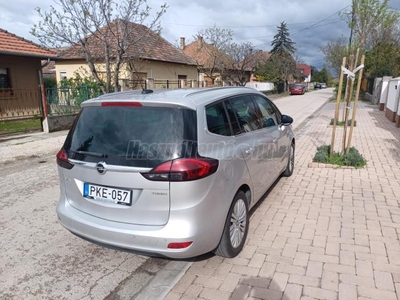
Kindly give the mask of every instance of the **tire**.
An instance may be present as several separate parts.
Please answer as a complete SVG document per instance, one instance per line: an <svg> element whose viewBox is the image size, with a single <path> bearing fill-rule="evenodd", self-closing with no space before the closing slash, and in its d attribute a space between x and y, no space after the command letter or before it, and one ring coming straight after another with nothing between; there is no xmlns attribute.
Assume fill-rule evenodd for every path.
<svg viewBox="0 0 400 300"><path fill-rule="evenodd" d="M292 143L290 149L289 155L288 162L287 166L282 176L289 177L293 174L294 167L295 151L295 145L296 144Z"/></svg>
<svg viewBox="0 0 400 300"><path fill-rule="evenodd" d="M238 255L241 251L245 243L247 237L249 225L249 221L248 202L246 195L240 190L235 196L232 203L228 213L224 228L220 242L218 246L214 252L216 255L228 258L232 258Z"/></svg>

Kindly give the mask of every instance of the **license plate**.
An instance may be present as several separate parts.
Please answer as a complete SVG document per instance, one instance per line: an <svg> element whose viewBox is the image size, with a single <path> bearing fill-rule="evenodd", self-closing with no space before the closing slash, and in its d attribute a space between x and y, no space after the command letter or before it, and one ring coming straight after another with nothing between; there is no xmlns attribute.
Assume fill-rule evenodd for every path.
<svg viewBox="0 0 400 300"><path fill-rule="evenodd" d="M84 183L83 196L87 198L99 201L118 204L125 205L131 205L131 196L132 194L130 190L120 189L109 187L95 185L88 183Z"/></svg>

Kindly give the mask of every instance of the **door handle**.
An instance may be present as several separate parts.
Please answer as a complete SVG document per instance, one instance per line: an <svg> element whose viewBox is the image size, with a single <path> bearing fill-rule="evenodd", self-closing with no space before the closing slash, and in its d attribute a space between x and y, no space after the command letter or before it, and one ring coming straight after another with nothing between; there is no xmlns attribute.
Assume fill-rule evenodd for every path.
<svg viewBox="0 0 400 300"><path fill-rule="evenodd" d="M255 148L251 147L245 151L246 154L250 154L255 150L253 149Z"/></svg>

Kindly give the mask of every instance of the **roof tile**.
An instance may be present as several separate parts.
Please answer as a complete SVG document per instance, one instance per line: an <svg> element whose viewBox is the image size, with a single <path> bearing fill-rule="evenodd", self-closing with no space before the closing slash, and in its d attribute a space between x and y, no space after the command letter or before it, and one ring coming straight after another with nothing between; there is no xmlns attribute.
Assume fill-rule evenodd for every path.
<svg viewBox="0 0 400 300"><path fill-rule="evenodd" d="M0 54L18 55L45 58L56 58L56 53L53 52L43 47L25 39L0 28Z"/></svg>
<svg viewBox="0 0 400 300"><path fill-rule="evenodd" d="M159 35L144 25L130 22L125 23L121 20L117 20L112 22L109 27L104 27L94 34L88 37L88 41L87 45L92 57L102 60L104 57L101 40L103 38L107 38L110 45L115 44L114 40L116 35L122 35L123 30L127 30L129 34L128 39L131 39L135 41L127 50L124 57L129 57L136 58L169 62L191 65L196 65L196 63L189 57L185 55L182 51L175 47ZM76 44L59 53L62 59L84 59L85 57L80 44ZM111 49L111 51L116 51L116 49Z"/></svg>

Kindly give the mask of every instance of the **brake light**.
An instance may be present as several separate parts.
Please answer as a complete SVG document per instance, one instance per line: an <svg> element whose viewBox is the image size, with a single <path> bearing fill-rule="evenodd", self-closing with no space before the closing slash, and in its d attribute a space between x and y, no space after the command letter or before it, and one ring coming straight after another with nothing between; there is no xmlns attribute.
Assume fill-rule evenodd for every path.
<svg viewBox="0 0 400 300"><path fill-rule="evenodd" d="M181 249L189 247L193 242L191 240L190 242L186 242L170 243L168 245L168 249Z"/></svg>
<svg viewBox="0 0 400 300"><path fill-rule="evenodd" d="M62 167L68 169L72 169L74 165L72 164L68 161L68 157L66 151L62 148L57 154L56 156L57 164Z"/></svg>
<svg viewBox="0 0 400 300"><path fill-rule="evenodd" d="M189 181L204 178L216 172L219 164L218 160L206 158L186 158L182 159L178 159L170 161L163 163L156 167L148 173L141 173L146 179L154 181Z"/></svg>
<svg viewBox="0 0 400 300"><path fill-rule="evenodd" d="M111 102L103 102L102 101L101 106L134 106L139 107L143 105L139 102L133 102L123 101L125 102L117 101L113 101Z"/></svg>

